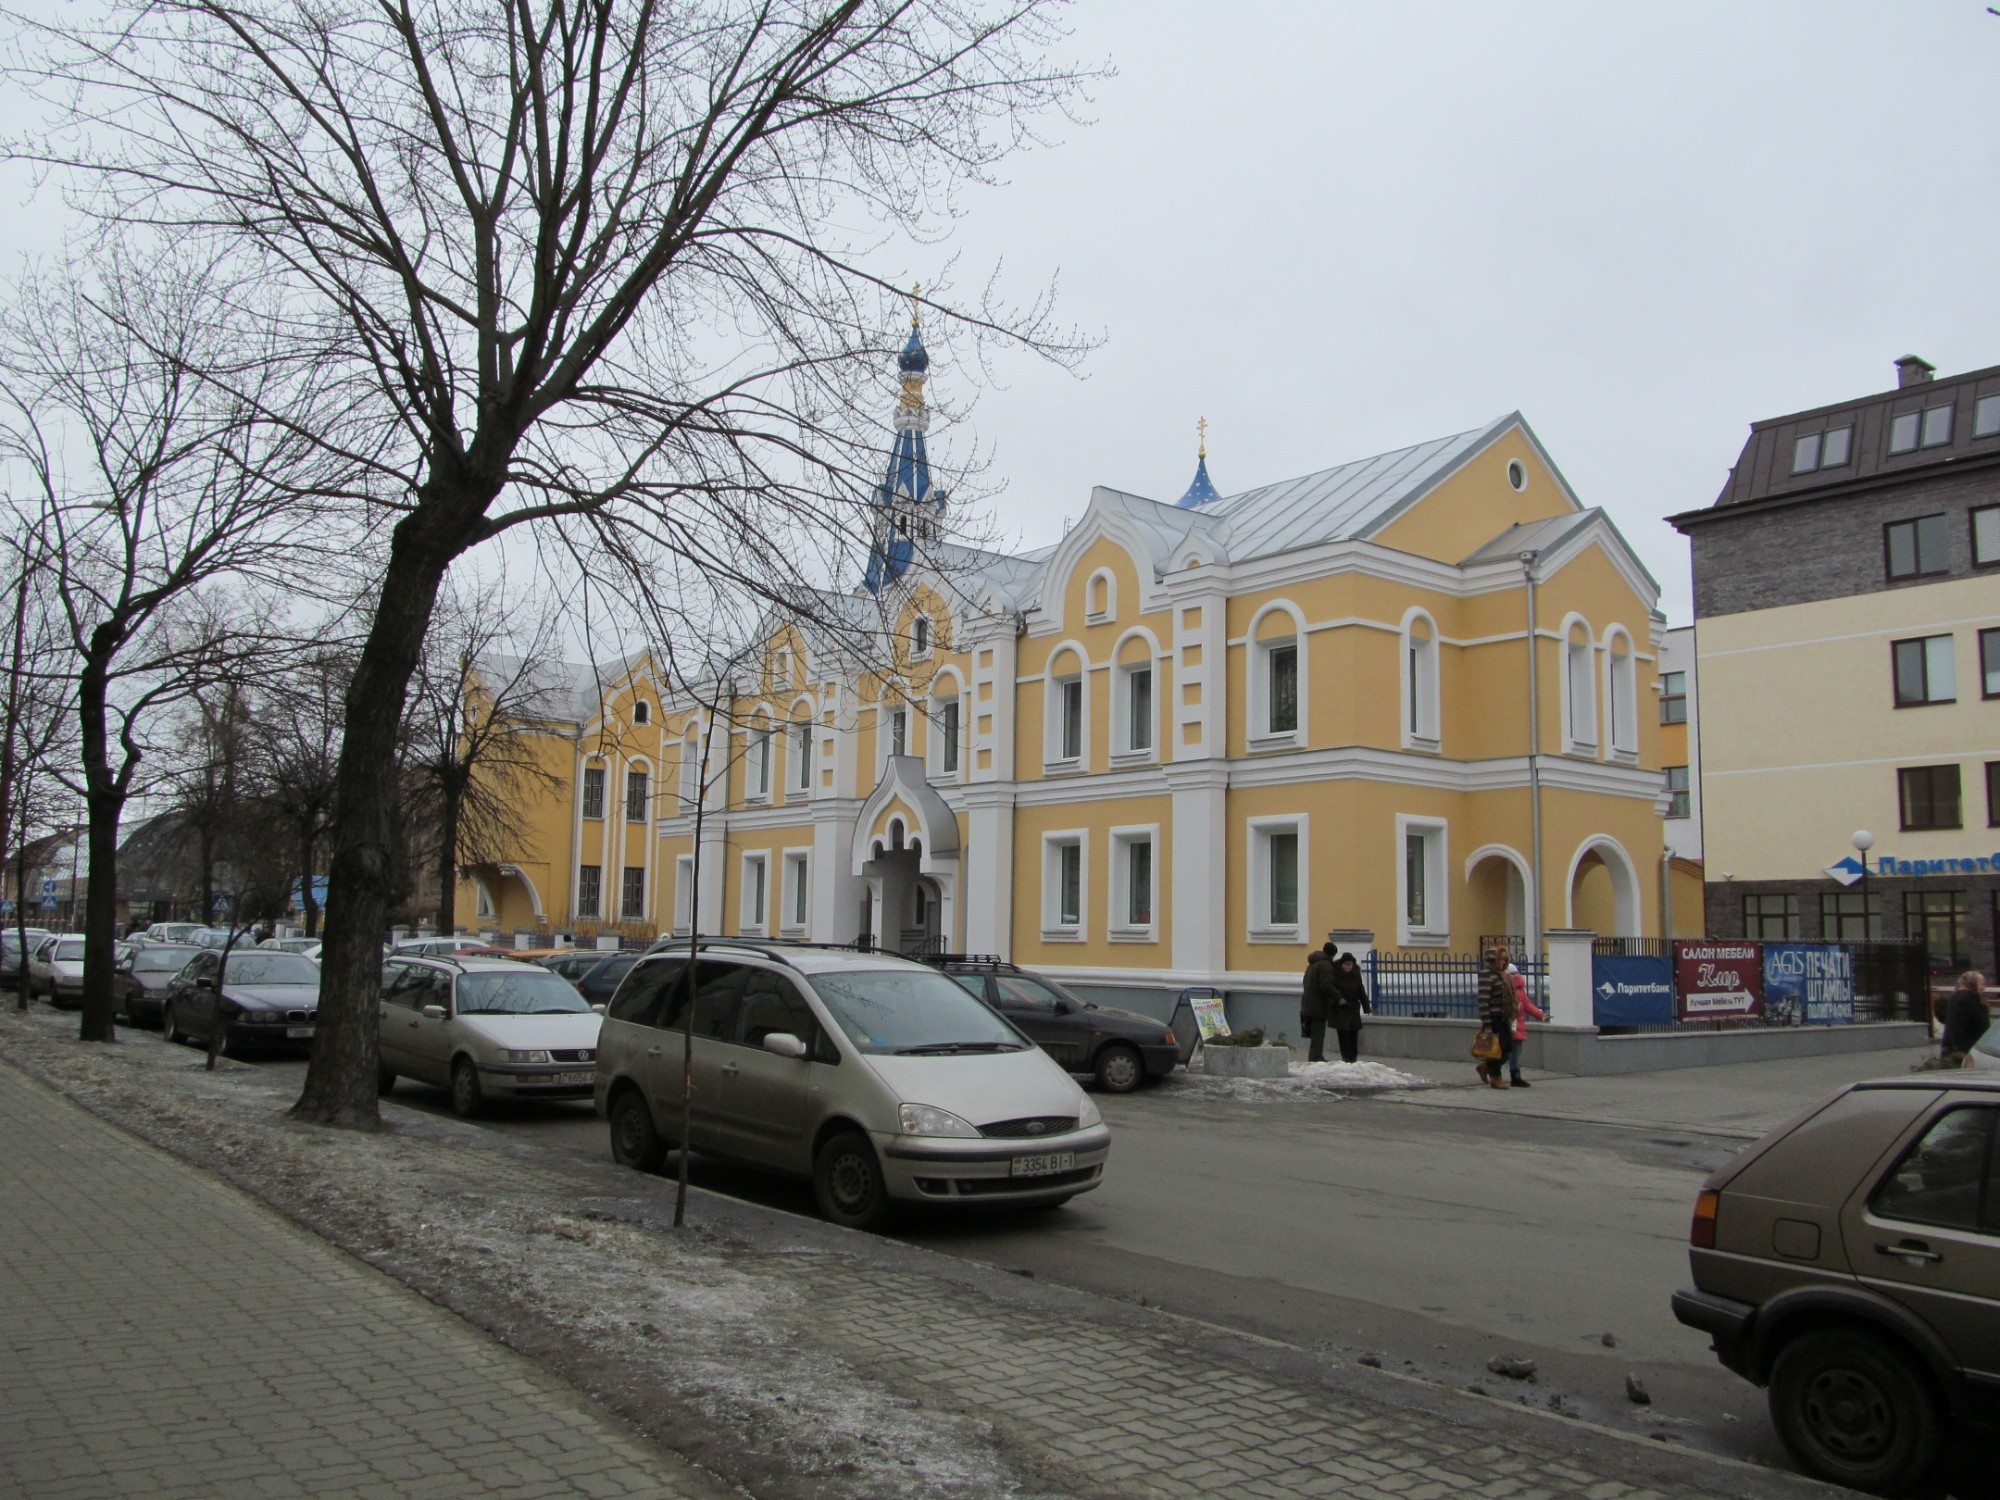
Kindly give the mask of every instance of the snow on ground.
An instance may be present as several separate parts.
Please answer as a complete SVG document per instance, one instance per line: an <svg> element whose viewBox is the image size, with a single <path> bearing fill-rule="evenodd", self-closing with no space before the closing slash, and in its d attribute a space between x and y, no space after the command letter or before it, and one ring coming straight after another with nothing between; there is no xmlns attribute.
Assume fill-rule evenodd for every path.
<svg viewBox="0 0 2000 1500"><path fill-rule="evenodd" d="M1209 1076L1202 1071L1177 1071L1167 1080L1168 1086L1206 1097L1226 1097L1258 1102L1280 1102L1320 1098L1328 1094L1346 1095L1432 1088L1438 1085L1432 1080L1377 1062L1292 1062L1289 1076L1282 1079L1253 1079Z"/></svg>

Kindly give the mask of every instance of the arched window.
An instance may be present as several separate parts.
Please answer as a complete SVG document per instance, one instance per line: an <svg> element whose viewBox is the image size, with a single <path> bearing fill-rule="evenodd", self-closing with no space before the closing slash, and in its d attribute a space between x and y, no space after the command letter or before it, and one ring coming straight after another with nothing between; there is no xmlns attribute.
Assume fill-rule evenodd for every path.
<svg viewBox="0 0 2000 1500"><path fill-rule="evenodd" d="M1086 768L1089 739L1089 714L1086 665L1079 649L1065 646L1052 653L1045 683L1045 761L1048 766L1072 771Z"/></svg>
<svg viewBox="0 0 2000 1500"><path fill-rule="evenodd" d="M1112 619L1116 614L1115 580L1110 570L1101 569L1091 575L1086 584L1085 593L1085 607L1086 623L1102 623Z"/></svg>
<svg viewBox="0 0 2000 1500"><path fill-rule="evenodd" d="M1568 753L1594 753L1598 742L1593 639L1588 622L1573 617L1564 627L1564 672L1563 679L1565 748Z"/></svg>
<svg viewBox="0 0 2000 1500"><path fill-rule="evenodd" d="M1157 740L1158 701L1156 664L1157 646L1149 634L1135 630L1120 641L1114 652L1112 740L1113 756L1148 758L1153 757Z"/></svg>
<svg viewBox="0 0 2000 1500"><path fill-rule="evenodd" d="M1613 626L1607 631L1606 718L1611 750L1618 756L1636 756L1638 749L1638 729L1636 667L1632 639L1621 627Z"/></svg>
<svg viewBox="0 0 2000 1500"><path fill-rule="evenodd" d="M931 623L927 615L919 614L913 618L911 625L911 643L913 656L921 657L928 655L931 647Z"/></svg>
<svg viewBox="0 0 2000 1500"><path fill-rule="evenodd" d="M804 794L811 790L814 746L813 705L809 699L801 699L793 704L786 730L785 748L787 764L786 786L789 793Z"/></svg>
<svg viewBox="0 0 2000 1500"><path fill-rule="evenodd" d="M927 712L929 727L927 742L929 772L935 779L958 780L962 761L964 726L961 705L961 686L956 674L946 669L934 680Z"/></svg>
<svg viewBox="0 0 2000 1500"><path fill-rule="evenodd" d="M683 812L693 811L700 799L702 776L700 739L696 730L691 727L681 743L679 774L679 797Z"/></svg>
<svg viewBox="0 0 2000 1500"><path fill-rule="evenodd" d="M647 725L650 721L650 704L644 700L640 700L634 704L633 715L633 723L640 726Z"/></svg>
<svg viewBox="0 0 2000 1500"><path fill-rule="evenodd" d="M1250 740L1254 749L1282 748L1304 743L1306 716L1305 634L1302 618L1293 606L1281 601L1266 606L1253 620L1250 628L1249 669Z"/></svg>
<svg viewBox="0 0 2000 1500"><path fill-rule="evenodd" d="M1435 622L1422 610L1412 610L1405 619L1402 643L1402 737L1405 748L1433 750L1439 749L1441 714L1439 679L1439 647Z"/></svg>

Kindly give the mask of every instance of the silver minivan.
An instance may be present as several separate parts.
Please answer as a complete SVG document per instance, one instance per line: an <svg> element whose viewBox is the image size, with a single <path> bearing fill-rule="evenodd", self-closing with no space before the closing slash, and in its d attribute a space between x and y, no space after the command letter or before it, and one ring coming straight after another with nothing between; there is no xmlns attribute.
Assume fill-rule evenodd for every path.
<svg viewBox="0 0 2000 1500"><path fill-rule="evenodd" d="M685 1136L694 1150L812 1179L820 1211L832 1222L863 1229L880 1224L892 1202L1001 1206L1054 1205L1100 1185L1110 1138L1095 1104L1049 1056L948 978L927 966L877 953L753 941L703 941L691 965L684 945L648 955L628 974L611 1002L599 1039L594 1101L609 1125L613 1159L642 1170L656 1170L683 1132L684 1029L692 1022L692 1091Z"/></svg>

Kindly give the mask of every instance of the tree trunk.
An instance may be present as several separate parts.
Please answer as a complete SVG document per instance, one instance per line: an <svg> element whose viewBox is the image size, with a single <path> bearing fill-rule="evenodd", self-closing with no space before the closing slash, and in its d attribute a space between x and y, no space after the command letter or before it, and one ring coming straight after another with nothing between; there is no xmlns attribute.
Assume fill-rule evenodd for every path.
<svg viewBox="0 0 2000 1500"><path fill-rule="evenodd" d="M80 1041L114 1042L112 979L115 953L114 928L117 892L117 836L125 795L124 787L110 770L106 708L109 652L99 653L88 654L79 677L79 714L85 775L89 865L84 932L84 978L81 1006Z"/></svg>
<svg viewBox="0 0 2000 1500"><path fill-rule="evenodd" d="M314 859L316 840L313 819L309 817L300 823L301 908L305 936L315 936L317 922L318 908L313 892L314 880Z"/></svg>
<svg viewBox="0 0 2000 1500"><path fill-rule="evenodd" d="M437 873L439 884L439 898L437 910L437 931L441 937L455 933L455 912L456 858L463 799L463 792L449 772L441 784L439 842Z"/></svg>
<svg viewBox="0 0 2000 1500"><path fill-rule="evenodd" d="M213 925L215 917L214 887L214 835L208 821L209 812L205 811L198 832L199 868L198 888L203 924Z"/></svg>
<svg viewBox="0 0 2000 1500"><path fill-rule="evenodd" d="M344 738L336 770L333 838L329 864L328 920L321 959L322 979L314 1044L302 1094L291 1114L307 1122L371 1130L379 1123L377 1011L385 924L393 875L391 833L396 793L396 747L407 695L445 571L472 536L485 502L466 497L456 529L433 509L439 500L427 495L397 527L374 619L348 692Z"/></svg>

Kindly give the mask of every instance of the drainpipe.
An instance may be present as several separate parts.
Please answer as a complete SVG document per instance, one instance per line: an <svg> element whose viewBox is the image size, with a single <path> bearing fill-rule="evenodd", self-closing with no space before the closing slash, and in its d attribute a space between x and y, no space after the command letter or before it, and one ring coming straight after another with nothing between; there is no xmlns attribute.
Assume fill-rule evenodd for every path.
<svg viewBox="0 0 2000 1500"><path fill-rule="evenodd" d="M1539 759L1541 743L1537 619L1537 580L1535 569L1539 556L1538 549L1519 553L1526 582L1530 746L1528 757L1531 827L1531 869L1533 885L1528 915L1528 947L1531 958L1538 961L1542 957L1544 893L1543 876L1543 824Z"/></svg>

